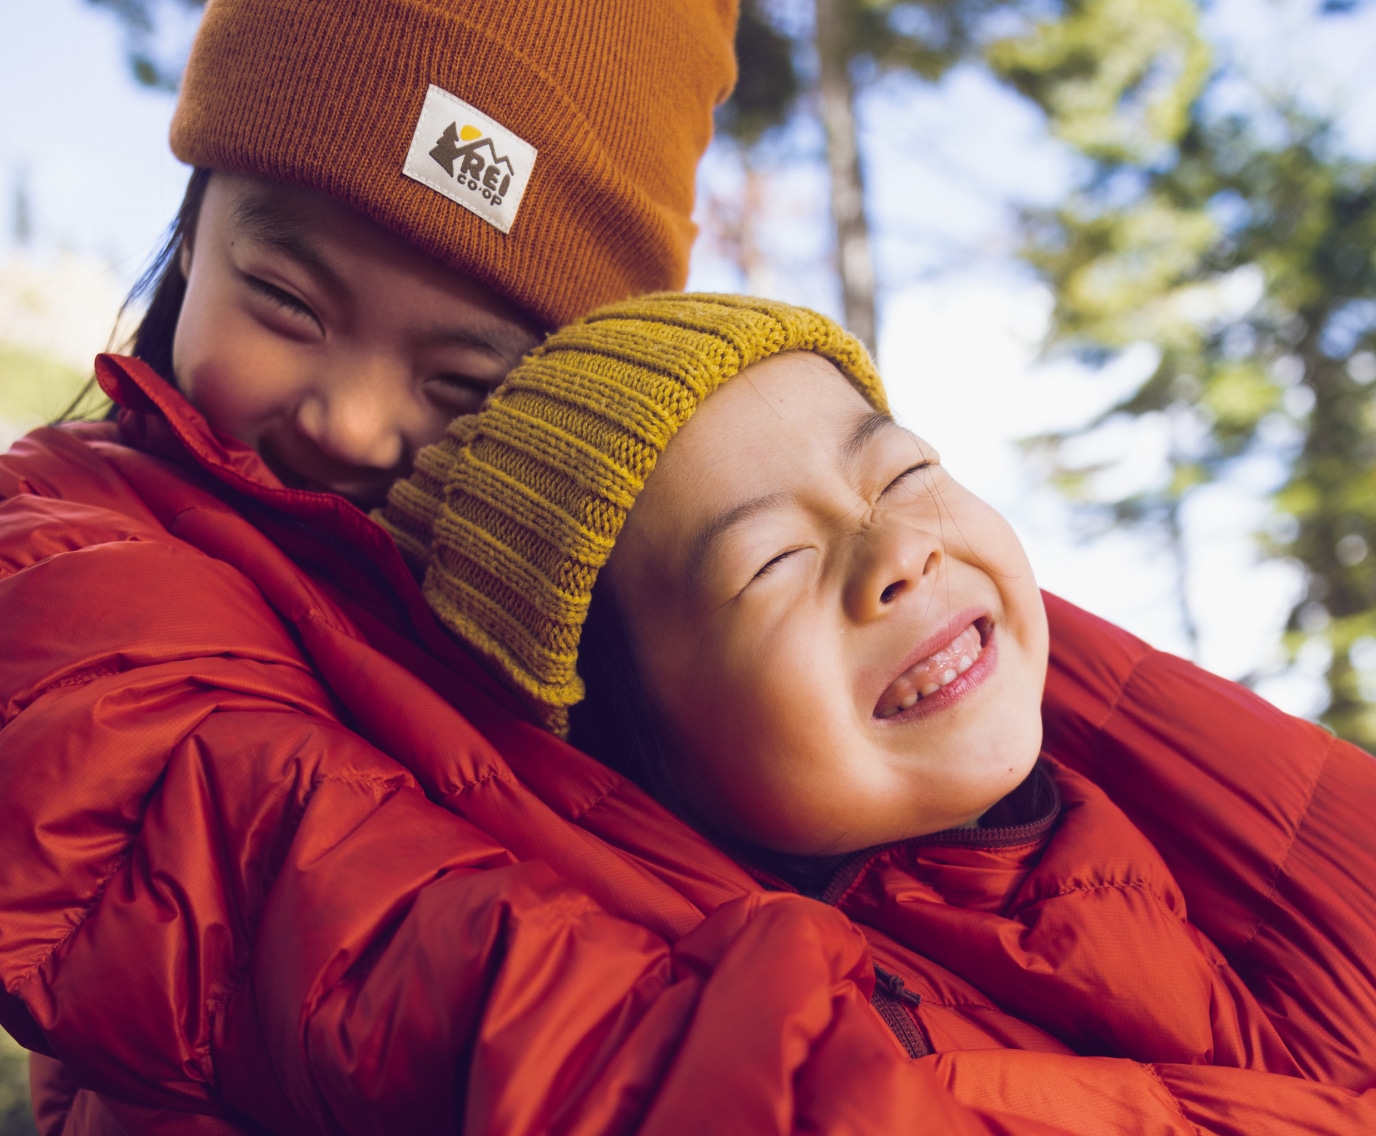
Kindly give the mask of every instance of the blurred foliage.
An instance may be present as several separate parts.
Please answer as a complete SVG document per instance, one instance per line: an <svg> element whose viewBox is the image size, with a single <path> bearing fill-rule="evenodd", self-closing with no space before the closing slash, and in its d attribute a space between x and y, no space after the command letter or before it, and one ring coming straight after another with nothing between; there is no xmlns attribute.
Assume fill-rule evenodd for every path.
<svg viewBox="0 0 1376 1136"><path fill-rule="evenodd" d="M0 1029L0 1136L37 1136L37 1130L31 1110L28 1074L28 1054L4 1031Z"/></svg>
<svg viewBox="0 0 1376 1136"><path fill-rule="evenodd" d="M991 13L1019 7L1001 0L822 0L742 0L736 42L741 78L719 117L719 126L732 136L752 145L769 129L784 124L794 112L817 113L817 108L801 105L817 98L817 55L827 51L845 58L852 80L861 88L886 71L905 68L929 80L937 80L956 64L976 52L985 18ZM818 28L826 25L832 33L826 43L817 43Z"/></svg>
<svg viewBox="0 0 1376 1136"><path fill-rule="evenodd" d="M1148 164L1165 155L1182 130L1209 71L1210 53L1197 28L1197 8L1190 0L1072 0L1056 18L1038 22L1026 34L997 40L988 47L987 58L994 71L1046 112L1054 132L1088 157L1104 163Z"/></svg>
<svg viewBox="0 0 1376 1136"><path fill-rule="evenodd" d="M134 78L143 85L167 91L176 91L185 62L178 51L171 60L162 57L159 47L159 33L166 23L169 10L181 9L173 14L184 16L199 13L207 0L86 0L90 5L112 12L124 29L126 56Z"/></svg>
<svg viewBox="0 0 1376 1136"><path fill-rule="evenodd" d="M1087 175L1069 201L1027 217L1027 257L1054 289L1052 343L1100 363L1134 342L1155 345L1160 361L1140 387L1077 435L1132 420L1154 419L1169 437L1170 475L1149 490L1110 500L1095 496L1095 470L1073 462L1075 434L1039 439L1063 486L1108 524L1150 528L1178 543L1182 505L1201 487L1229 475L1243 459L1266 458L1281 474L1272 498L1276 514L1258 541L1263 555L1292 558L1305 569L1305 590L1289 616L1287 644L1292 656L1308 645L1331 657L1325 674L1332 699L1321 719L1342 736L1376 749L1376 399L1376 167L1340 153L1331 125L1294 105L1256 94L1250 111L1212 114L1207 56L1191 6L1174 0L1096 0L1065 5L1065 13L1019 41L995 45L990 63L1046 112L1053 130L1088 160ZM1155 62L1146 63L1142 43L1156 43Z"/></svg>
<svg viewBox="0 0 1376 1136"><path fill-rule="evenodd" d="M740 65L737 83L730 98L719 110L717 127L748 145L755 145L767 131L787 120L794 108L802 85L793 59L794 45L790 37L779 30L763 15L759 0L743 0L735 40L736 52Z"/></svg>
<svg viewBox="0 0 1376 1136"><path fill-rule="evenodd" d="M20 347L0 342L0 425L10 428L10 433L28 429L58 418L87 384L89 374Z"/></svg>

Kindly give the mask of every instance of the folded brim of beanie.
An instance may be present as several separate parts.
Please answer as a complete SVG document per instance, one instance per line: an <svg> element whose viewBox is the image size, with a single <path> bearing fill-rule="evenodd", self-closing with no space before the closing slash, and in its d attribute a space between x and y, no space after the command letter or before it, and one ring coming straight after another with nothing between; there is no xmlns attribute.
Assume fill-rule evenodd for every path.
<svg viewBox="0 0 1376 1136"><path fill-rule="evenodd" d="M811 351L833 362L877 410L888 411L882 384L863 345L829 319L807 310L776 302L737 296L658 294L605 307L552 335L514 370L478 415L456 420L444 440L420 453L413 476L396 484L379 518L415 564L423 565L425 597L441 621L483 659L543 726L563 736L567 732L568 709L584 695L577 669L579 643L593 588L638 495L670 440L714 389L755 362L786 351Z"/></svg>

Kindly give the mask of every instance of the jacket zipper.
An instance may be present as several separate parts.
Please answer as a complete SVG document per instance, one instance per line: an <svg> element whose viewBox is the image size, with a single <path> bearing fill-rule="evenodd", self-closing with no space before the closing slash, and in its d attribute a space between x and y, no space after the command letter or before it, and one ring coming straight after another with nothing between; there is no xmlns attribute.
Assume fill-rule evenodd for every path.
<svg viewBox="0 0 1376 1136"><path fill-rule="evenodd" d="M921 995L907 989L900 977L876 965L875 969L876 981L871 1003L912 1059L930 1054L932 1049L916 1022L913 1012L921 1001Z"/></svg>

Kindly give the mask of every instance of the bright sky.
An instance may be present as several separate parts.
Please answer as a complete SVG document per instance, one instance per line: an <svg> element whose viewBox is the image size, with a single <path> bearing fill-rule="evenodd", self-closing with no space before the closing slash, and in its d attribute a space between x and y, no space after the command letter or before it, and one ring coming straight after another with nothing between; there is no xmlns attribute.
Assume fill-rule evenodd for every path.
<svg viewBox="0 0 1376 1136"><path fill-rule="evenodd" d="M187 177L184 169L171 155L166 142L172 97L140 88L129 78L115 20L81 0L0 0L0 105L5 107L0 135L0 176L8 201L20 177L25 179L32 205L36 247L45 250L64 248L109 259L121 280L132 280L174 213Z"/></svg>
<svg viewBox="0 0 1376 1136"><path fill-rule="evenodd" d="M1037 366L1036 351L1050 305L1045 291L1014 266L1010 202L1051 201L1066 183L1072 167L1043 136L1036 115L976 71L959 71L935 89L889 83L868 102L864 122L870 194L887 291L879 354L897 411L940 450L956 476L1003 510L1023 535L1042 584L1170 649L1184 650L1169 558L1142 540L1114 536L1085 547L1072 540L1066 508L1037 482L1014 443L1022 436L1087 419L1152 363L1148 352L1132 354L1108 375L1090 375L1070 365ZM81 0L0 0L0 192L8 203L21 183L29 196L34 237L28 261L57 265L65 249L81 264L83 318L50 333L72 340L68 356L97 348L119 293L132 281L175 211L187 174L166 149L172 98L139 88L128 76L116 23ZM1265 84L1297 85L1316 106L1341 109L1351 146L1368 157L1376 154L1376 2L1353 17L1317 20L1317 0L1215 0L1207 20L1226 50ZM1266 471L1252 471L1249 483L1202 495L1186 519L1192 549L1188 591L1202 630L1202 662L1234 677L1273 662L1280 621L1298 576L1282 564L1257 565L1247 536L1266 519L1255 493ZM748 282L757 290L835 312L835 287L817 266L825 248L823 175L794 172L773 187L761 242L775 254L775 266ZM1314 710L1315 684L1301 669L1266 686L1265 692L1296 713ZM740 289L748 283L702 248L689 286ZM703 189L727 198L740 192L739 173L728 159L706 164ZM1142 469L1159 459L1160 447L1148 436L1123 440ZM6 219L0 239L0 272L13 253L12 226Z"/></svg>
<svg viewBox="0 0 1376 1136"><path fill-rule="evenodd" d="M1159 647L1189 654L1177 599L1176 563L1156 541L1116 533L1086 544L1074 540L1072 518L1060 497L1040 485L1016 443L1023 437L1089 420L1154 366L1150 351L1131 352L1105 373L1091 374L1071 364L1039 364L1036 357L1052 301L1013 259L1017 238L1009 205L1052 203L1069 183L1074 167L1022 101L973 69L957 71L934 89L910 81L885 84L866 104L862 123L871 211L887 298L881 320L879 359L897 413L938 448L956 477L1002 510L1020 533L1042 585L1134 631ZM1200 636L1199 661L1230 678L1277 669L1283 619L1302 581L1292 565L1259 562L1250 537L1269 517L1262 499L1272 471L1242 469L1236 483L1197 494L1184 518L1189 550L1187 593ZM1215 0L1206 21L1220 54L1268 89L1297 89L1315 108L1337 113L1351 151L1376 156L1376 2L1355 16L1318 20L1316 0ZM788 172L773 186L761 228L775 262L748 281L704 253L695 266L700 282L715 288L750 287L838 314L839 301L831 280L809 269L818 254L817 219L825 208L824 174ZM1323 658L1311 652L1297 667L1261 683L1258 689L1294 713L1321 710ZM1164 440L1147 429L1113 439L1128 458L1119 474L1126 481L1149 478L1165 458ZM707 164L707 184L741 192L740 171L721 159Z"/></svg>

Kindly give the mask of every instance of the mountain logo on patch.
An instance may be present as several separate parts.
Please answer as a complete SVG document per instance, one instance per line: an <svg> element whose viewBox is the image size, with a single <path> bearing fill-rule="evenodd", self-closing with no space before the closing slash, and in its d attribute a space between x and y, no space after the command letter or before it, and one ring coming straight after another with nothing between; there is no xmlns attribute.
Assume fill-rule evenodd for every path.
<svg viewBox="0 0 1376 1136"><path fill-rule="evenodd" d="M402 171L404 175L431 188L508 234L531 176L537 152L529 143L463 100L432 84L428 90Z"/></svg>
<svg viewBox="0 0 1376 1136"><path fill-rule="evenodd" d="M448 175L466 183L469 190L478 192L495 206L499 206L511 185L514 169L509 157L498 154L495 146L490 138L484 137L478 127L466 123L461 130L456 121L447 126L429 155Z"/></svg>

